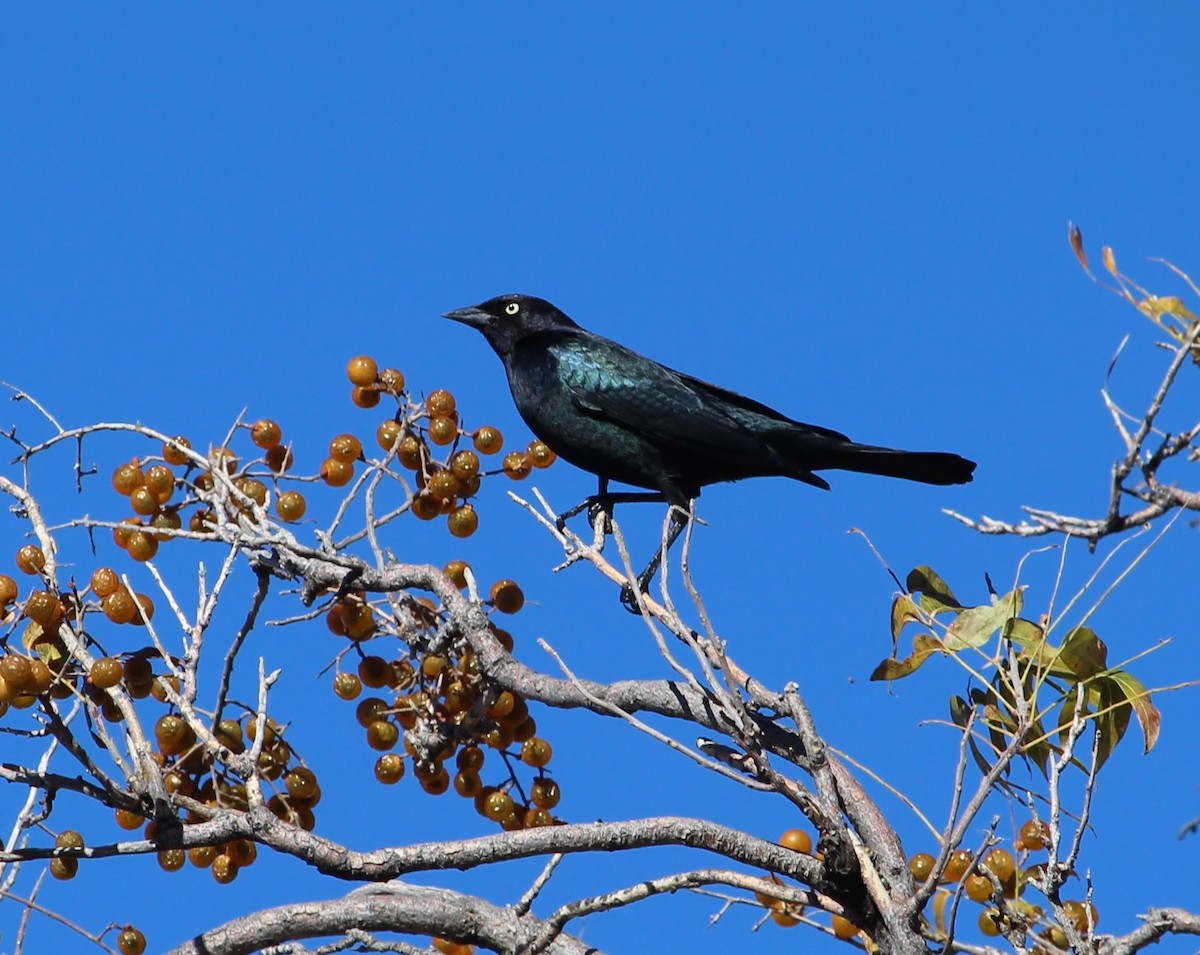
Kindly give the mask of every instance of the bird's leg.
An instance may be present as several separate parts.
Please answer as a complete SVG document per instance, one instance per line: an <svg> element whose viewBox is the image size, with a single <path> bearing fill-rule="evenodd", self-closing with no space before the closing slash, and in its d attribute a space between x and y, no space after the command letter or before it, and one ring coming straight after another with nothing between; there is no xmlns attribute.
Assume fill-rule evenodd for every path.
<svg viewBox="0 0 1200 955"><path fill-rule="evenodd" d="M664 544L655 553L643 571L637 576L637 585L640 592L647 593L650 583L660 567L664 557L685 528L689 520L688 512L673 503L669 510L670 522ZM620 602L628 612L638 615L642 613L632 587L627 583L621 587Z"/></svg>
<svg viewBox="0 0 1200 955"><path fill-rule="evenodd" d="M586 510L589 514L589 524L594 527L598 519L603 515L607 518L611 518L613 507L619 503L661 503L667 499L661 492L621 492L613 493L608 490L608 479L600 478L597 494L587 497L583 501L557 516L554 523L560 532L564 531L566 522L571 518Z"/></svg>

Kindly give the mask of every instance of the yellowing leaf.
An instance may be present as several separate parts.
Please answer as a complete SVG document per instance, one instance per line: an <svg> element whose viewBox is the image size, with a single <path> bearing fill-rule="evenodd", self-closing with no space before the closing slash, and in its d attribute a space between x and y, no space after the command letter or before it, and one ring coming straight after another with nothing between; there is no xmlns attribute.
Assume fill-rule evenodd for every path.
<svg viewBox="0 0 1200 955"><path fill-rule="evenodd" d="M1107 647L1089 627L1079 627L1072 630L1067 636L1059 652L1059 658L1079 680L1086 680L1103 672L1107 667Z"/></svg>
<svg viewBox="0 0 1200 955"><path fill-rule="evenodd" d="M942 643L930 634L918 634L914 639L914 652L904 660L888 659L881 662L871 674L870 680L875 681L893 680L902 678L912 674L933 654L943 650Z"/></svg>
<svg viewBox="0 0 1200 955"><path fill-rule="evenodd" d="M1161 727L1161 713L1152 702L1150 693L1140 681L1126 671L1115 671L1107 676L1119 689L1129 703L1143 733L1145 743L1144 752L1149 752L1157 742Z"/></svg>
<svg viewBox="0 0 1200 955"><path fill-rule="evenodd" d="M923 618L910 596L906 594L898 597L892 602L891 629L894 647L898 645L899 637L904 626L911 622L918 622Z"/></svg>

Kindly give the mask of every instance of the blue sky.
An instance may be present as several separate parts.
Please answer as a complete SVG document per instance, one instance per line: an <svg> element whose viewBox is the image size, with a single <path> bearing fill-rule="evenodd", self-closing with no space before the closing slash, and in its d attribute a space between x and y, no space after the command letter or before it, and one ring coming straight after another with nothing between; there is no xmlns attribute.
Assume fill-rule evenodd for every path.
<svg viewBox="0 0 1200 955"><path fill-rule="evenodd" d="M1085 278L1065 242L1068 219L1081 225L1094 256L1109 243L1127 270L1162 294L1182 291L1152 255L1197 272L1197 66L1191 42L1200 23L1194 7L906 5L526 5L216 5L189 8L8 5L0 16L0 293L7 335L0 377L32 392L66 424L129 419L216 441L242 409L279 420L313 470L330 435L350 429L369 439L378 419L346 401L345 360L364 351L403 369L416 390L453 387L469 423L495 423L514 441L526 439L495 358L475 333L439 319L442 312L512 290L548 297L583 325L687 371L867 442L957 451L980 462L974 485L946 490L833 473L831 494L775 478L706 490L692 560L715 622L742 666L774 681L798 680L829 738L943 818L953 736L930 725L965 681L948 663L890 691L865 679L887 651L891 583L851 527L863 528L900 575L920 562L936 566L965 599L985 600L984 573L1008 583L1029 544L974 536L939 509L1016 519L1023 503L1092 516L1105 506L1108 469L1121 450L1099 396L1110 357L1131 336L1110 386L1131 410L1145 405L1164 363L1149 324ZM555 576L556 545L491 483L480 501L481 533L464 545L406 521L389 543L403 560L471 559L485 579L516 576L533 602L512 627L534 662L543 635L585 676L664 675L645 633L584 566ZM1125 931L1149 904L1195 904L1176 875L1195 866L1197 843L1175 841L1178 827L1198 813L1194 690L1164 697L1161 748L1143 758L1132 741L1104 773L1084 862L1093 868L1105 931ZM547 714L567 815L579 819L704 813L772 837L795 821L787 810L713 782L665 750L575 715ZM339 893L290 863L248 870L230 892L193 870L173 878L205 906L167 912L147 900L164 887L152 860L102 866L44 895L93 926L110 918L146 926L155 949L256 905ZM1200 672L1185 587L1195 563L1195 529L1180 522L1092 621L1117 660L1175 636L1136 671L1153 686ZM481 829L466 808L374 786L365 748L324 791L354 799L370 831L330 818L328 834L362 847ZM587 938L610 951L649 951L667 930L696 952L746 944L746 912L705 928L711 902L667 900L588 923ZM318 671L334 650L323 630L262 633L256 654L295 653L282 685L311 758L337 749L342 719ZM645 854L645 871L611 862L564 872L564 891L600 892L701 860ZM537 481L563 509L592 489L592 478L561 466ZM1047 601L1059 557L1045 553L1027 563L1028 603ZM626 517L628 532L649 547L661 515L653 508ZM458 882L506 901L511 877L487 872ZM1198 388L1189 380L1164 425L1187 427ZM1072 548L1066 585L1086 581L1099 559ZM17 909L0 909L0 949L10 945ZM916 823L901 817L910 851L926 847ZM8 516L0 529L15 550L24 526ZM80 503L47 491L60 518Z"/></svg>

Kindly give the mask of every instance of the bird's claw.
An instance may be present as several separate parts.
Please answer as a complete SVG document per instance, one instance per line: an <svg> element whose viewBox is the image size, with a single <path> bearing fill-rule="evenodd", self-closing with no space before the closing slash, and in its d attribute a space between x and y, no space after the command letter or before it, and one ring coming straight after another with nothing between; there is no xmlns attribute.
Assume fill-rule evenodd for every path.
<svg viewBox="0 0 1200 955"><path fill-rule="evenodd" d="M602 534L606 535L612 533L612 529L611 516L608 508L603 502L595 502L589 507L588 512L589 525L596 530L598 523Z"/></svg>
<svg viewBox="0 0 1200 955"><path fill-rule="evenodd" d="M637 616L642 616L643 613L633 589L627 581L622 586L619 599L622 606L630 613ZM646 588L640 587L642 594L647 593Z"/></svg>

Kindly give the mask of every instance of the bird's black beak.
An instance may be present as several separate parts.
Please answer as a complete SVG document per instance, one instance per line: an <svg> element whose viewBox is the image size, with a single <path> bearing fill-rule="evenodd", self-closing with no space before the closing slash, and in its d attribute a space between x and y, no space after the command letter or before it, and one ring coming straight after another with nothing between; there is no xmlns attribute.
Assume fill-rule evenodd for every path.
<svg viewBox="0 0 1200 955"><path fill-rule="evenodd" d="M478 307L473 306L455 310L445 313L443 317L459 322L478 329L482 328L490 322L493 317Z"/></svg>

